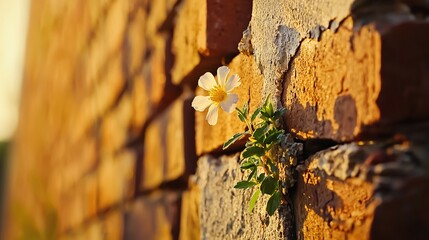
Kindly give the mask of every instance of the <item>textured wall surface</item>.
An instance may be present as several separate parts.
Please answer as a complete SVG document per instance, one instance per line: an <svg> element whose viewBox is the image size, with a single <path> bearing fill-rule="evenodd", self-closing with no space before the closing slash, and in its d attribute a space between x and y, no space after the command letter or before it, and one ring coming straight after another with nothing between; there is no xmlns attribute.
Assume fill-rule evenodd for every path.
<svg viewBox="0 0 429 240"><path fill-rule="evenodd" d="M4 231L0 235L7 239L314 239L427 239L429 226L429 3L425 1L386 1L218 0L41 0L32 2L27 48L20 121L12 153ZM242 85L236 89L239 108L246 102L252 112L270 95L277 106L286 106L283 126L303 147L296 173L297 183L289 192L289 200L270 218L265 211L264 198L251 214L246 210L252 192L234 189L234 184L245 177L239 168L239 153L245 142L239 142L226 151L221 150L222 144L235 133L246 129L234 114L220 112L218 124L210 127L205 119L206 112L195 112L190 105L194 95L206 94L197 85L199 76L208 71L214 73L222 64L241 76Z"/></svg>

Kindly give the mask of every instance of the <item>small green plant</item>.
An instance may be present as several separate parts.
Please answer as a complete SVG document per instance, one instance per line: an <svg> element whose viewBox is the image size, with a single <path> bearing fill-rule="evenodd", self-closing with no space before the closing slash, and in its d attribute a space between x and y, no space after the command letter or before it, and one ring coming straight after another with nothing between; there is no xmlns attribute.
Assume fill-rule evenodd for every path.
<svg viewBox="0 0 429 240"><path fill-rule="evenodd" d="M247 180L236 183L235 188L242 189L257 188L250 200L249 211L251 212L261 194L266 194L270 196L266 209L269 215L273 215L280 205L287 200L287 189L293 186L296 181L296 173L295 169L299 158L302 152L302 144L294 142L293 137L289 134L285 134L284 130L279 128L280 122L280 118L285 112L285 108L275 109L268 96L262 106L258 108L249 116L249 111L247 103L240 109L235 107L238 100L238 95L232 91L241 85L240 77L236 74L229 74L230 70L227 66L222 66L217 69L217 74L216 79L210 71L202 75L198 81L198 86L208 92L208 95L195 96L192 102L192 106L196 111L203 112L208 108L206 119L209 125L216 125L218 121L218 110L221 109L227 113L231 113L237 109L239 119L247 125L247 130L236 134L224 144L223 149L227 148L235 142L243 137L248 137L245 150L241 153L241 169L249 173Z"/></svg>
<svg viewBox="0 0 429 240"><path fill-rule="evenodd" d="M245 189L252 188L256 189L251 197L248 210L252 212L254 206L261 194L270 195L266 208L267 213L272 216L284 200L282 192L282 184L280 180L280 160L277 153L280 148L280 143L285 136L285 131L279 128L279 119L285 113L285 108L275 109L270 101L268 96L263 105L255 110L249 118L249 111L247 103L241 109L236 108L239 119L247 125L247 131L238 133L225 142L222 149L225 149L244 136L248 136L248 140L240 157L241 161L240 165L241 171L250 172L246 180L238 182L234 187L238 189Z"/></svg>

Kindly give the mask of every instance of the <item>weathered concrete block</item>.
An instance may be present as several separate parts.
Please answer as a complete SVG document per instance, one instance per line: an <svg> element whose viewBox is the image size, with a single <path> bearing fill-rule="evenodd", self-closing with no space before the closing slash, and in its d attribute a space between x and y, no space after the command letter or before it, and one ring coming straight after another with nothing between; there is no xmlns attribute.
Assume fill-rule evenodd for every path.
<svg viewBox="0 0 429 240"><path fill-rule="evenodd" d="M282 0L253 0L252 18L250 24L250 34L249 36L257 64L263 74L266 81L264 85L264 95L266 96L270 94L274 101L280 101L282 90L281 86L283 74L288 70L289 64L296 52L302 40L308 36L317 37L321 30L329 28L331 24L341 22L345 17L349 15L351 5L354 0L348 0L339 2L335 0L321 0L317 1L307 0L296 1Z"/></svg>
<svg viewBox="0 0 429 240"><path fill-rule="evenodd" d="M193 0L184 0L177 16L172 46L175 57L175 62L172 71L172 79L175 84L183 83L187 82L196 85L199 76L205 72L217 68L221 63L221 58L238 52L237 46L243 32L246 28L250 20L251 10L251 2L244 0L235 1L233 2L225 0L220 1L208 0L201 1Z"/></svg>
<svg viewBox="0 0 429 240"><path fill-rule="evenodd" d="M219 112L218 124L213 126L209 125L206 120L205 121L207 112L195 112L196 120L196 139L197 155L201 155L205 153L216 151L220 149L225 141L226 141L236 133L244 131L245 127L244 123L240 122L236 112L229 114L220 109ZM242 108L244 103L248 103L250 108L251 113L264 102L261 96L261 94L264 82L262 75L256 65L253 56L248 56L240 54L232 60L232 61L228 66L230 69L230 74L238 74L241 79L241 85L234 89L234 93L238 94L239 98L236 106ZM197 95L205 95L209 94L199 87Z"/></svg>
<svg viewBox="0 0 429 240"><path fill-rule="evenodd" d="M126 209L124 216L124 233L123 238L131 240L146 239L164 240L173 239L178 239L178 232L180 209L180 194L176 192L162 192L158 191L148 195L137 199Z"/></svg>
<svg viewBox="0 0 429 240"><path fill-rule="evenodd" d="M355 32L350 18L343 22L336 32L328 30L322 33L320 40L307 39L303 41L287 75L284 87L284 104L287 109L286 120L291 132L301 139L316 138L327 138L339 141L349 141L370 133L388 133L391 126L405 121L429 119L429 111L425 106L429 99L428 69L423 67L427 62L429 49L424 42L429 42L429 34L420 34L429 31L429 24L425 23L409 22L377 29L375 25L368 25Z"/></svg>
<svg viewBox="0 0 429 240"><path fill-rule="evenodd" d="M192 118L191 97L184 95L178 99L156 118L151 123L148 127L145 134L140 184L140 190L146 190L153 189L159 186L161 183L175 180L192 172L196 161L195 153L194 126L194 119Z"/></svg>
<svg viewBox="0 0 429 240"><path fill-rule="evenodd" d="M427 215L429 208L429 172L427 167L429 162L429 153L427 149L422 152L422 146L428 143L414 145L406 140L397 142L389 140L385 142L371 143L367 145L359 145L355 143L336 146L318 153L306 160L305 165L299 167L300 173L294 198L297 239L402 239L406 238L417 239L423 239L427 237L426 230L429 226Z"/></svg>
<svg viewBox="0 0 429 240"><path fill-rule="evenodd" d="M293 223L293 219L290 211L287 206L284 206L271 217L266 213L266 203L268 199L264 197L260 198L252 213L248 213L248 205L252 192L247 190L240 190L232 188L236 183L244 179L238 164L238 155L215 158L210 156L204 156L199 159L198 164L195 181L200 190L199 213L200 214L201 234L200 239L292 239Z"/></svg>

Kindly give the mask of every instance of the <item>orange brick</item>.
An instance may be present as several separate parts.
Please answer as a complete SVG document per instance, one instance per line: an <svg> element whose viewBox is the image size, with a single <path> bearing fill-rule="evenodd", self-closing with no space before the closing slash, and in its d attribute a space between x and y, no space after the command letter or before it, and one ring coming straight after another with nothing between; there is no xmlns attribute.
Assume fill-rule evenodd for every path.
<svg viewBox="0 0 429 240"><path fill-rule="evenodd" d="M95 216L97 212L98 208L98 195L98 184L96 175L91 174L81 179L72 186L65 188L61 189L57 194L59 194L59 206L58 211L59 231L62 232L76 228L78 226L86 220Z"/></svg>
<svg viewBox="0 0 429 240"><path fill-rule="evenodd" d="M109 212L106 216L104 220L103 220L105 232L105 238L103 239L110 240L119 240L123 239L124 233L124 220L123 213L119 210L114 210L113 212Z"/></svg>
<svg viewBox="0 0 429 240"><path fill-rule="evenodd" d="M82 239L83 240L89 239L100 240L104 239L107 240L118 240L123 239L124 234L123 230L124 224L123 218L123 214L122 210L116 209L108 212L102 216L92 219L84 224L77 227L66 233L60 235L59 239L70 240Z"/></svg>
<svg viewBox="0 0 429 240"><path fill-rule="evenodd" d="M74 186L81 180L83 176L90 172L97 164L97 152L96 139L92 138L84 138L75 143L67 142L61 142L61 144L58 144L58 148L62 152L58 152L58 150L53 150L53 158L60 159L64 162L58 164L55 168L55 170L52 174L53 178L57 180L55 182L55 186L56 191L60 192L67 191Z"/></svg>
<svg viewBox="0 0 429 240"><path fill-rule="evenodd" d="M101 156L109 155L120 150L124 145L128 137L128 131L132 117L132 106L131 97L126 93L121 99L116 108L112 109L103 119L100 128L100 133L101 137L100 142L100 152Z"/></svg>
<svg viewBox="0 0 429 240"><path fill-rule="evenodd" d="M200 201L201 201L199 188L195 184L191 182L190 187L187 191L183 192L181 203L180 226L180 232L179 239L183 240L192 239L200 239L201 237L200 233L201 229L200 218Z"/></svg>
<svg viewBox="0 0 429 240"><path fill-rule="evenodd" d="M321 151L311 156L300 168L293 201L297 235L298 239L304 239L315 236L319 239L402 239L410 237L412 239L424 239L426 235L425 230L429 225L424 211L429 205L429 175L427 171L422 169L419 162L427 158L428 153L422 154L411 162L407 156L413 155L420 151L420 146L412 142L399 143L386 146L385 142L373 142L368 145L363 143L359 145L355 143L341 145Z"/></svg>
<svg viewBox="0 0 429 240"><path fill-rule="evenodd" d="M117 51L121 47L125 34L125 30L127 26L128 22L128 15L130 11L130 1L113 1L113 3L108 10L107 16L105 20L101 25L99 34L94 44L102 44L105 46L105 50L108 54L113 51Z"/></svg>
<svg viewBox="0 0 429 240"><path fill-rule="evenodd" d="M236 133L243 132L245 128L245 124L239 121L238 117L236 112L228 114L219 109L219 114L218 123L214 126L209 125L205 119L206 118L207 110L203 112L195 112L196 120L196 143L197 155L199 156L203 154L219 150L225 141L226 141ZM254 60L253 56L240 55L239 55L232 60L232 61L228 66L230 69L230 74L238 74L241 79L241 85L233 91L240 96L236 106L242 108L244 103L249 103L251 113L253 111L262 104L262 91L264 79ZM208 93L198 87L197 95L207 95Z"/></svg>
<svg viewBox="0 0 429 240"><path fill-rule="evenodd" d="M83 181L82 185L83 195L83 202L84 220L86 220L92 218L97 215L98 209L98 185L99 185L97 176L95 174L91 174L86 177L81 181Z"/></svg>
<svg viewBox="0 0 429 240"><path fill-rule="evenodd" d="M89 91L99 87L97 84L109 76L104 74L110 71L111 67L119 62L119 65L122 69L122 58L126 56L122 47L126 34L126 29L128 25L129 1L113 1L106 9L106 15L102 15L97 19L97 23L94 27L94 35L90 40L82 54L83 59L81 64L84 69L84 73L82 77L86 86L84 90ZM114 67L113 70L117 70Z"/></svg>
<svg viewBox="0 0 429 240"><path fill-rule="evenodd" d="M100 240L105 239L105 231L103 227L103 223L101 220L97 219L96 220L91 222L85 226L84 225L84 229L82 232L82 239L89 239Z"/></svg>
<svg viewBox="0 0 429 240"><path fill-rule="evenodd" d="M144 146L144 152L142 168L142 177L140 180L142 190L153 189L160 185L161 183L174 180L189 173L192 170L196 160L195 155L194 128L189 98L185 95L178 99L149 125L145 133Z"/></svg>
<svg viewBox="0 0 429 240"><path fill-rule="evenodd" d="M170 100L174 97L176 91L175 87L171 85L171 80L169 74L168 62L172 60L170 55L166 54L168 45L168 35L156 35L150 43L151 53L144 65L142 71L143 76L146 82L146 85L150 90L148 94L152 103L156 106L159 106L163 101Z"/></svg>
<svg viewBox="0 0 429 240"><path fill-rule="evenodd" d="M99 81L94 86L89 89L83 98L78 100L78 106L80 107L78 115L74 117L74 126L79 126L79 128L75 128L71 133L70 137L72 141L75 141L85 134L92 127L96 127L96 120L108 111L115 103L120 95L124 91L125 85L125 77L122 68L121 55L118 55L113 58L111 62L108 62L108 68L100 77Z"/></svg>
<svg viewBox="0 0 429 240"><path fill-rule="evenodd" d="M150 2L150 7L148 15L147 24L147 30L146 34L150 39L155 36L161 31L166 31L170 32L172 27L173 26L164 26L167 24L168 18L171 15L176 13L174 8L178 1L179 0L158 0Z"/></svg>
<svg viewBox="0 0 429 240"><path fill-rule="evenodd" d="M99 199L99 205L100 209L104 209L113 205L118 204L129 198L133 195L134 190L135 170L135 156L130 152L123 152L112 158L107 158L102 160L100 165L98 169Z"/></svg>
<svg viewBox="0 0 429 240"><path fill-rule="evenodd" d="M104 16L105 18L103 11L106 11L111 5L114 1L110 0L93 0L95 1L85 2L85 5L87 9L92 29L96 27L97 22L101 21Z"/></svg>
<svg viewBox="0 0 429 240"><path fill-rule="evenodd" d="M220 59L231 54L238 53L237 46L242 36L242 32L246 29L250 20L252 3L246 0L235 1L233 2L225 0L220 1L210 0L199 1L195 0L185 0L178 14L175 28L172 48L175 55L175 62L172 71L172 77L173 83L177 84L185 82L196 84L196 77L220 65Z"/></svg>
<svg viewBox="0 0 429 240"><path fill-rule="evenodd" d="M139 134L142 128L146 121L152 113L154 106L150 103L149 90L146 86L146 83L142 75L138 75L133 81L133 86L131 92L132 109L131 126L132 133L135 135Z"/></svg>
<svg viewBox="0 0 429 240"><path fill-rule="evenodd" d="M180 206L180 194L173 192L154 192L153 194L138 198L129 207L126 212L124 219L125 226L124 227L124 239L150 239L159 240L178 239L178 233Z"/></svg>
<svg viewBox="0 0 429 240"><path fill-rule="evenodd" d="M59 204L60 208L58 212L59 214L58 218L59 226L59 231L64 232L74 228L81 224L83 220L85 215L83 205L84 204L83 200L83 190L81 185L77 185L72 188L68 189L68 191L60 196Z"/></svg>
<svg viewBox="0 0 429 240"><path fill-rule="evenodd" d="M429 47L422 42L429 41L429 34L420 36L419 33L429 31L429 24L412 22L399 24L378 29L372 24L363 27L357 32L353 31L353 22L349 17L340 27L336 33L326 30L322 35L320 41L309 39L303 41L299 50L287 75L284 87L284 104L287 109L286 118L288 126L293 134L302 139L317 138L328 138L340 141L349 141L374 133L383 134L394 131L391 127L398 123L413 119L429 119L429 112L424 106L429 100L428 93L429 85L423 83L428 81L427 71L421 71L419 67L426 61L424 56L429 55ZM418 42L410 41L418 38Z"/></svg>
<svg viewBox="0 0 429 240"><path fill-rule="evenodd" d="M128 72L132 75L138 71L142 66L147 46L146 47L147 23L147 14L143 7L139 6L135 12L127 29L126 37L125 41L126 47L128 50L129 59L127 69L128 67Z"/></svg>

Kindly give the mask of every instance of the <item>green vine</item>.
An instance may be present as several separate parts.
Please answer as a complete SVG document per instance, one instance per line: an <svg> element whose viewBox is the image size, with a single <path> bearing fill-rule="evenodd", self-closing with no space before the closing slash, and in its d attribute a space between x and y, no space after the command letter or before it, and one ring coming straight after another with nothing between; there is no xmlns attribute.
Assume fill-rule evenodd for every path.
<svg viewBox="0 0 429 240"><path fill-rule="evenodd" d="M275 110L268 96L263 105L255 110L249 118L249 111L247 103L241 109L236 108L239 119L247 125L247 131L236 134L223 144L223 149L225 149L244 136L248 136L248 140L240 157L240 169L246 172L250 172L246 180L239 182L233 187L239 189L247 189L251 188L256 189L251 197L248 209L251 213L261 194L265 194L270 196L266 207L267 212L271 217L280 206L285 200L282 193L282 186L284 185L280 179L281 168L279 155L277 154L282 140L285 139L285 131L279 128L279 118L284 115L286 109L282 108Z"/></svg>

